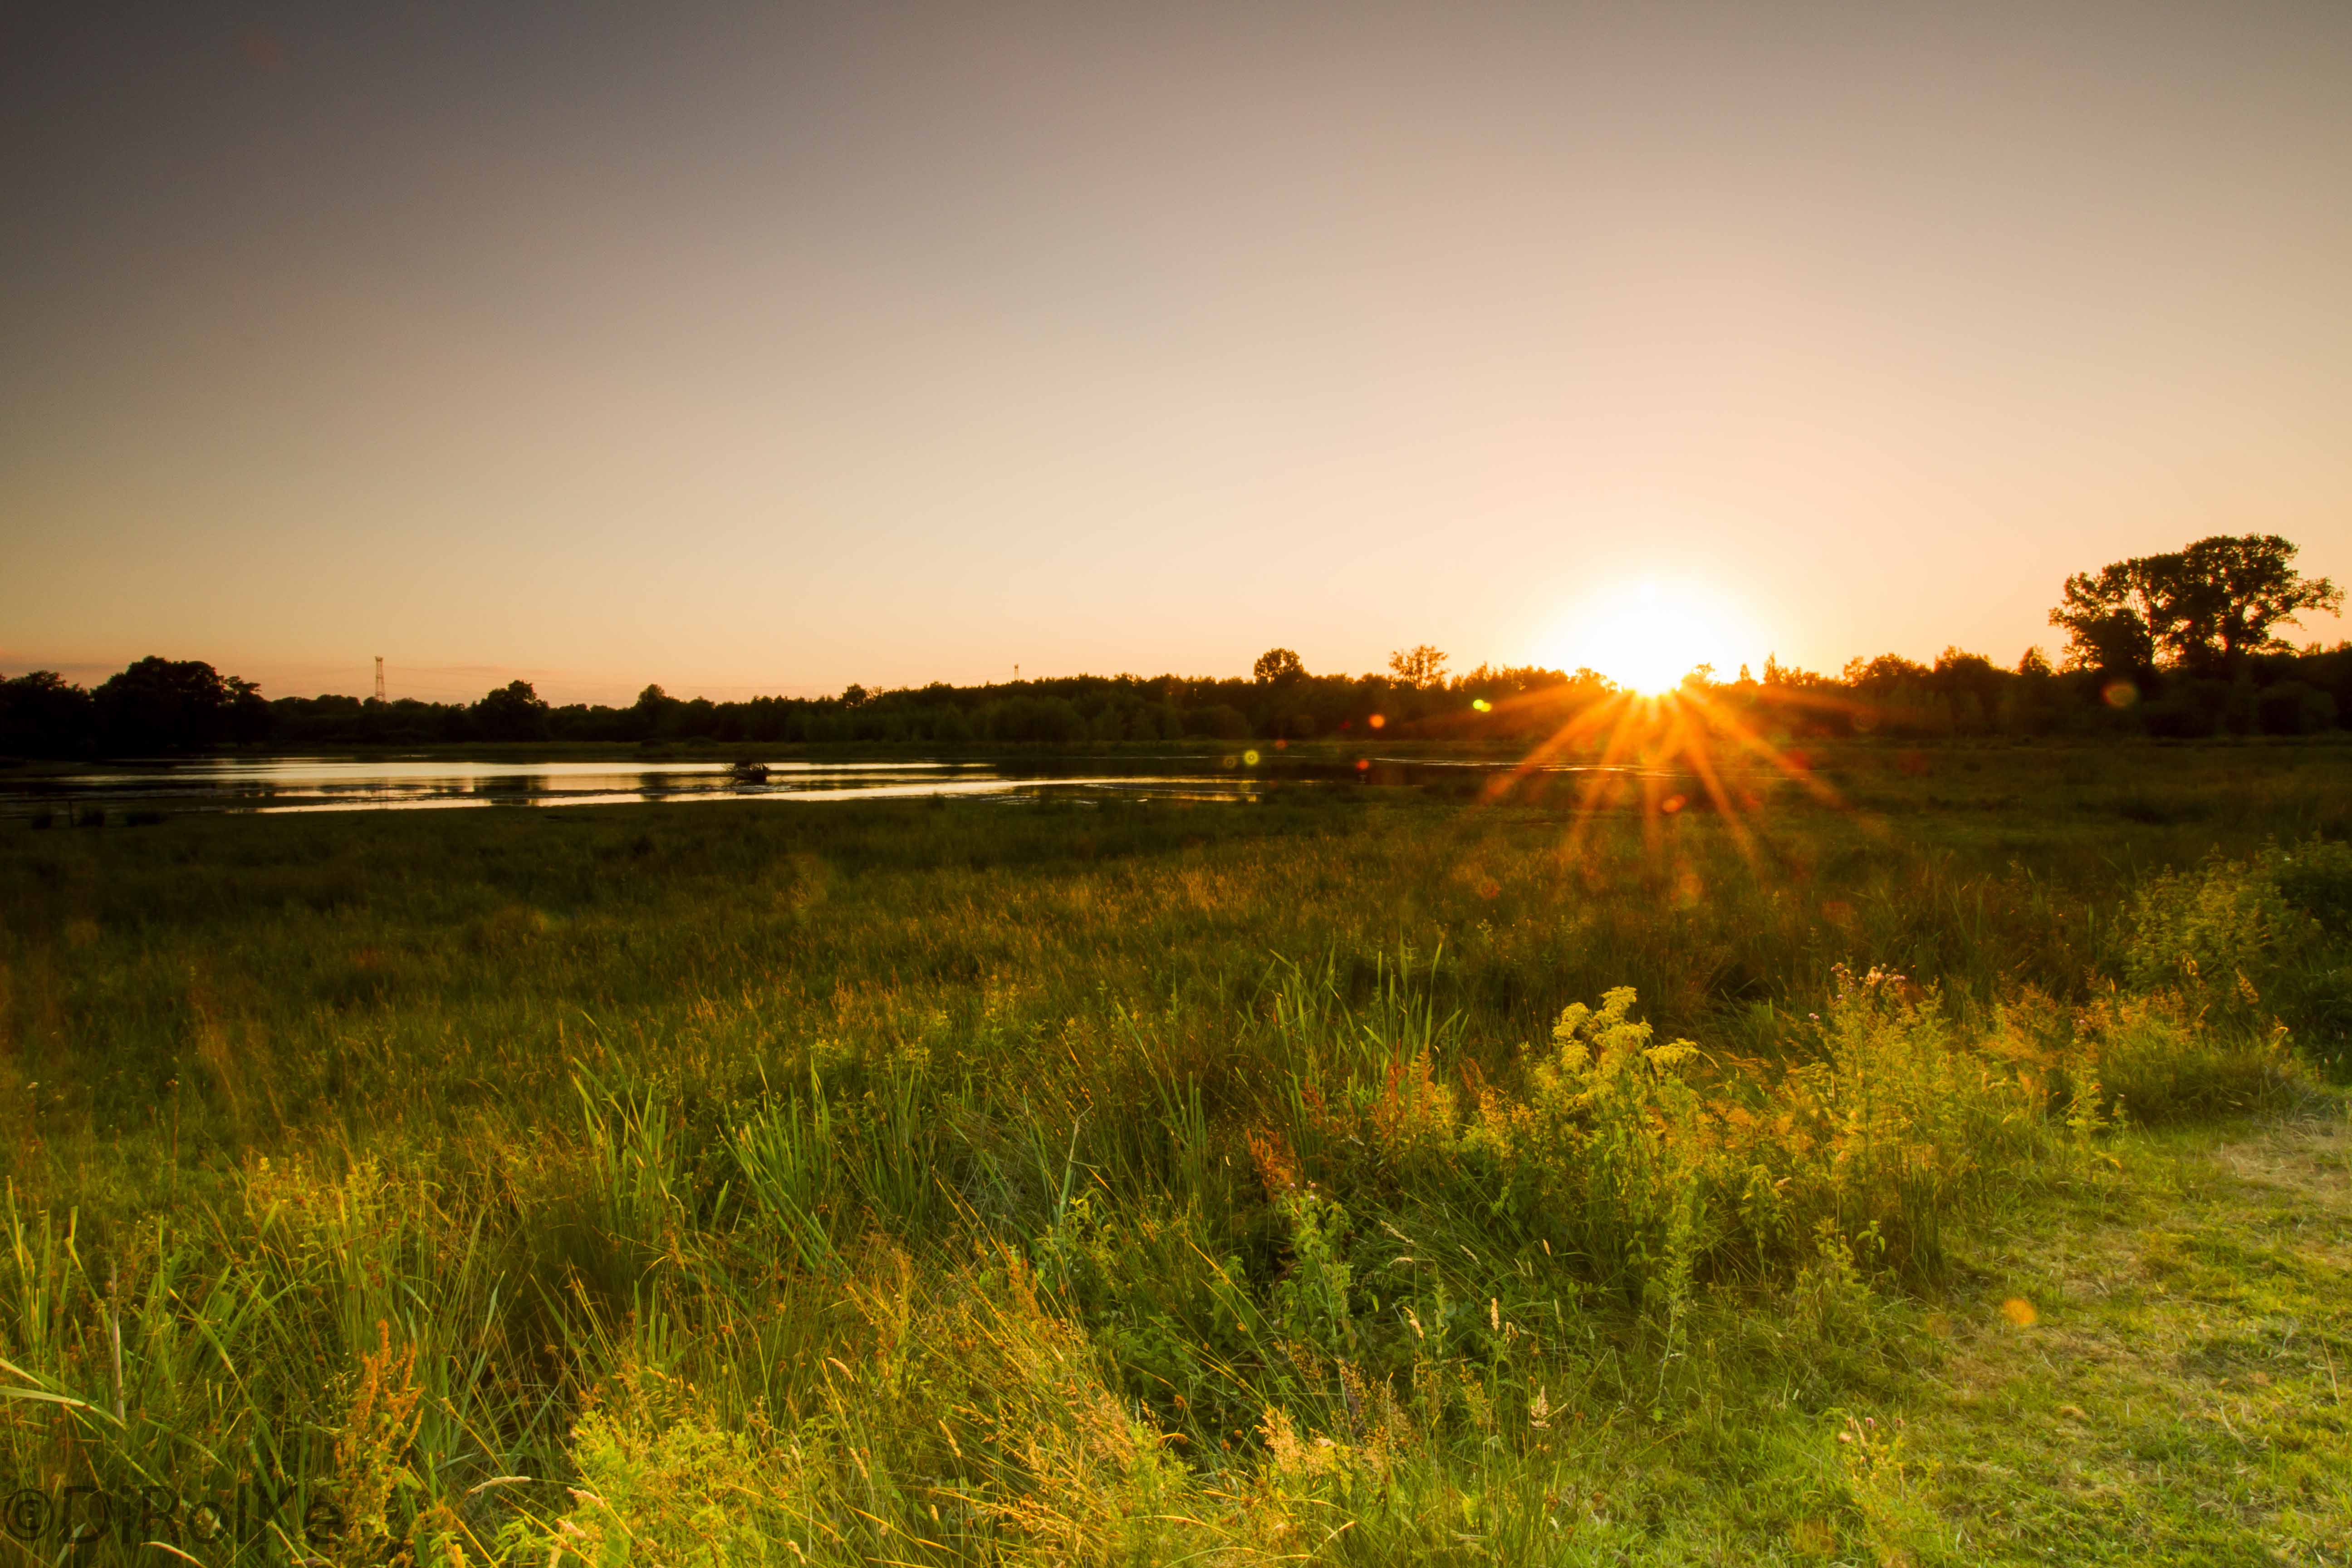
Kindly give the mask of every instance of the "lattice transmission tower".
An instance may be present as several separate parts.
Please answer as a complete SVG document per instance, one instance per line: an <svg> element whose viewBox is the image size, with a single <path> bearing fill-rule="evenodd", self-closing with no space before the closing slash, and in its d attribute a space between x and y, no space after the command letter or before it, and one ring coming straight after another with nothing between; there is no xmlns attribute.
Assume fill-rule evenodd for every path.
<svg viewBox="0 0 2352 1568"><path fill-rule="evenodd" d="M386 700L386 688L383 658L377 655L374 658L374 700L381 704Z"/></svg>

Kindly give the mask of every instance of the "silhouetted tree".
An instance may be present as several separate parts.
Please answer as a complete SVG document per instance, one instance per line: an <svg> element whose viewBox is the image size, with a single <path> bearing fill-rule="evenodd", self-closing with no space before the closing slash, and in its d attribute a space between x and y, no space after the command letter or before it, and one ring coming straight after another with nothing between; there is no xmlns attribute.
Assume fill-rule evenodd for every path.
<svg viewBox="0 0 2352 1568"><path fill-rule="evenodd" d="M995 705L987 714L992 738L1004 742L1065 743L1086 738L1087 723L1071 702L1059 697L1016 696Z"/></svg>
<svg viewBox="0 0 2352 1568"><path fill-rule="evenodd" d="M2031 646L2021 654L2003 692L1999 719L2000 727L2012 733L2039 734L2052 728L2059 720L2062 699L2061 685L2050 659L2039 646Z"/></svg>
<svg viewBox="0 0 2352 1568"><path fill-rule="evenodd" d="M1849 660L1843 672L1849 693L1859 700L1847 718L1852 727L1865 732L1885 727L1899 732L1933 729L1935 684L1929 668L1890 652L1867 660L1858 658Z"/></svg>
<svg viewBox="0 0 2352 1568"><path fill-rule="evenodd" d="M0 753L16 756L180 751L269 733L287 746L533 740L610 742L644 739L653 720L663 735L777 743L1128 743L1194 736L1229 742L1331 737L1538 742L1572 732L1615 689L1593 671L1482 667L1457 679L1444 679L1444 654L1427 647L1397 654L1398 675L1291 675L1282 651L1255 674L1272 679L1076 675L979 687L847 688L838 696L682 702L650 686L628 707L576 704L552 710L520 681L473 703L368 702L348 696L283 698L264 705L248 683L217 677L207 665L144 659L105 684L105 705L48 671L0 681ZM2004 732L2181 736L2326 730L2352 710L2352 643L2330 651L2282 652L2271 632L2294 611L2340 603L2332 584L2271 571L2290 553L2257 538L2248 552L2189 546L2174 563L2117 563L2125 602L2101 609L2102 574L2086 574L2073 610L2087 611L2090 653L2063 676L2034 648L2010 673L1951 647L1929 668L1896 655L1851 662L1840 678L1765 660L1755 681L1706 686L1709 705L1731 707L1776 742L1854 731L1904 739L1984 722ZM2168 671L2131 693L2080 670L2107 657L2137 679L2161 654ZM2132 574L2158 591L2158 611L2172 639L2159 649ZM2188 668L2179 650L2201 646L2234 672ZM2205 580L2221 584L2212 605L2196 599ZM2120 626L2122 647L2101 655L2102 639Z"/></svg>
<svg viewBox="0 0 2352 1568"><path fill-rule="evenodd" d="M2210 536L2178 552L2132 558L2067 578L2062 605L2051 611L2051 623L2069 633L2066 667L2131 675L2153 667L2160 655L2167 663L2200 670L2235 669L2248 655L2287 646L2273 631L2307 610L2334 610L2342 604L2343 594L2328 579L2305 579L2291 565L2298 547L2278 535Z"/></svg>
<svg viewBox="0 0 2352 1568"><path fill-rule="evenodd" d="M536 694L531 683L519 679L491 691L474 705L470 715L481 738L494 741L528 741L546 738L549 728L549 705Z"/></svg>
<svg viewBox="0 0 2352 1568"><path fill-rule="evenodd" d="M87 754L96 742L96 711L90 694L54 671L36 670L12 679L0 679L0 755L62 758Z"/></svg>
<svg viewBox="0 0 2352 1568"><path fill-rule="evenodd" d="M1298 655L1293 650L1283 647L1270 648L1258 658L1253 666L1253 679L1259 684L1289 683L1304 678L1307 673Z"/></svg>
<svg viewBox="0 0 2352 1568"><path fill-rule="evenodd" d="M2064 668L2120 675L2137 675L2154 667L2158 643L2143 612L2131 606L2119 606L2102 613L2075 613L2066 624L2070 635Z"/></svg>
<svg viewBox="0 0 2352 1568"><path fill-rule="evenodd" d="M659 684L648 684L640 693L630 710L631 728L638 740L655 739L665 733L672 725L672 716L679 705Z"/></svg>
<svg viewBox="0 0 2352 1568"><path fill-rule="evenodd" d="M2050 612L2049 623L2068 632L2064 668L2134 676L2154 666L2159 637L2167 634L2176 616L2166 585L2150 568L2150 558L2137 558L2106 565L2096 574L2080 573L2068 577L2063 588L2063 603Z"/></svg>
<svg viewBox="0 0 2352 1568"><path fill-rule="evenodd" d="M2343 603L2343 593L2328 578L2306 579L2292 566L2298 547L2279 535L2212 536L2191 544L2174 557L2163 557L2177 611L2168 649L2181 663L2199 668L2225 667L2235 669L2248 655L2292 647L2272 629L2281 624L2294 625L2301 611L2336 611Z"/></svg>
<svg viewBox="0 0 2352 1568"><path fill-rule="evenodd" d="M1792 665L1783 665L1775 654L1769 652L1759 681L1762 686L1794 691L1827 691L1839 686L1839 679Z"/></svg>
<svg viewBox="0 0 2352 1568"><path fill-rule="evenodd" d="M219 675L210 664L196 660L173 661L151 656L138 661L100 686L92 694L101 744L112 754L170 753L205 749L229 741L257 741L268 733L270 713L254 684Z"/></svg>
<svg viewBox="0 0 2352 1568"><path fill-rule="evenodd" d="M1847 684L1864 695L1884 696L1902 687L1925 688L1930 674L1928 668L1890 652L1865 661L1858 657L1849 660L1843 670L1843 678Z"/></svg>
<svg viewBox="0 0 2352 1568"><path fill-rule="evenodd" d="M1985 657L1949 645L1938 657L1929 677L1933 687L1948 706L1956 724L1972 728L1991 726L1998 715L2000 692L2006 676Z"/></svg>
<svg viewBox="0 0 2352 1568"><path fill-rule="evenodd" d="M1423 644L1407 650L1392 651L1389 663L1391 673L1401 683L1417 689L1434 687L1443 683L1446 672L1448 655L1431 645Z"/></svg>

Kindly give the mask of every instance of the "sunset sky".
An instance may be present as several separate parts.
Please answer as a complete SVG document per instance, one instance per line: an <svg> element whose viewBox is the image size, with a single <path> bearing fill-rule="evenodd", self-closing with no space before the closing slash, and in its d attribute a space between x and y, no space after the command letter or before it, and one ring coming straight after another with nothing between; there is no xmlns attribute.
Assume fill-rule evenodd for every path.
<svg viewBox="0 0 2352 1568"><path fill-rule="evenodd" d="M1380 668L1391 647L1433 642L1454 662L1605 663L1606 629L1647 604L1719 664L1969 647L2013 663L2073 571L2216 532L2279 531L2302 543L2304 570L2352 582L2352 4L2035 4L1958 5L508 5L8 6L0 49L0 673L48 666L90 680L143 653L205 658L279 693L365 689L381 653L398 695L462 697L519 674L555 699L625 699L646 681L714 696L1088 671L1236 674L1277 643L1319 671Z"/></svg>

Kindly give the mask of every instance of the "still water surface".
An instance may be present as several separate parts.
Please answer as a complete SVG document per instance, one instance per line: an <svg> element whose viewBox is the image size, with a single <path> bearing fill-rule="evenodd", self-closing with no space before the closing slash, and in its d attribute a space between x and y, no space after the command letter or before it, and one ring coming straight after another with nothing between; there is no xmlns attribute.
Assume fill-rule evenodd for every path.
<svg viewBox="0 0 2352 1568"><path fill-rule="evenodd" d="M1248 798L1266 784L1262 773L1220 758L1168 757L1109 761L1087 758L1059 771L1003 763L926 761L769 763L764 777L745 776L727 762L647 760L525 762L454 759L342 761L301 758L115 767L42 778L0 782L0 813L17 816L71 807L291 813L362 809L419 809L509 805L558 805L752 799L804 802L943 795L992 795L1029 799L1046 792L1097 796L1115 793L1195 798Z"/></svg>
<svg viewBox="0 0 2352 1568"><path fill-rule="evenodd" d="M528 762L446 758L356 761L305 758L104 766L75 773L0 780L0 816L179 811L294 812L696 802L748 798L798 803L973 795L1029 803L1044 797L1251 800L1274 784L1338 786L1359 781L1393 784L1489 775L1505 763L1370 758L1356 763L1286 762L1271 753L975 762L917 760L768 763L764 776L748 775L728 762L641 759ZM1601 771L1635 777L1647 770L1552 766L1535 770L1549 774Z"/></svg>

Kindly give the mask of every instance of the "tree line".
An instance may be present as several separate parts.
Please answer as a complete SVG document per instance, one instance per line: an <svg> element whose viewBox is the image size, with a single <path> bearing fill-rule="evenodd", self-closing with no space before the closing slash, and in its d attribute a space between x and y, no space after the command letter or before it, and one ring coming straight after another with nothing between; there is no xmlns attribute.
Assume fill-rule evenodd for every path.
<svg viewBox="0 0 2352 1568"><path fill-rule="evenodd" d="M328 696L265 700L255 686L201 662L147 658L87 691L48 670L0 679L0 756L54 758L191 754L228 745L289 747L495 742L916 744L930 747L1426 739L1531 744L1625 695L1593 670L1482 667L1454 676L1444 651L1423 645L1394 653L1384 674L1312 674L1293 649L1267 649L1246 679L1083 675L962 687L948 685L731 702L675 698L654 684L628 706L550 704L520 679L465 704ZM2057 665L2035 647L2010 666L1954 647L1927 665L1892 654L1852 661L1834 677L1767 660L1760 674L1695 669L1677 696L1714 705L1768 737L1791 739L1874 733L1921 738L1971 734L2199 737L2228 733L2303 734L2333 728L2352 713L2352 644L2296 648L2278 634L2305 612L2339 608L2341 590L2294 571L2295 545L2274 535L2223 536L2069 577L2050 621L2067 636Z"/></svg>

